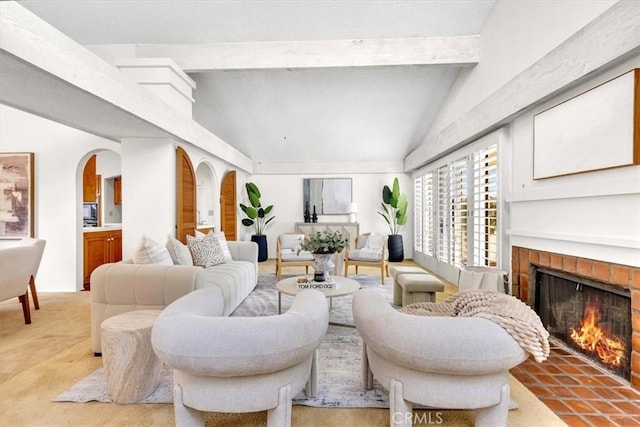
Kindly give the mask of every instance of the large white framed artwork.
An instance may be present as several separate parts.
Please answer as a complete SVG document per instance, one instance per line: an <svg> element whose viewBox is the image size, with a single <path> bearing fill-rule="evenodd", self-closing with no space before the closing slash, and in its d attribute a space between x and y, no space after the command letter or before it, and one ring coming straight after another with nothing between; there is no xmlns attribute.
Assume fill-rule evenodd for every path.
<svg viewBox="0 0 640 427"><path fill-rule="evenodd" d="M639 85L640 69L635 69L534 116L534 179L540 179L631 165L640 164L640 90Z"/></svg>

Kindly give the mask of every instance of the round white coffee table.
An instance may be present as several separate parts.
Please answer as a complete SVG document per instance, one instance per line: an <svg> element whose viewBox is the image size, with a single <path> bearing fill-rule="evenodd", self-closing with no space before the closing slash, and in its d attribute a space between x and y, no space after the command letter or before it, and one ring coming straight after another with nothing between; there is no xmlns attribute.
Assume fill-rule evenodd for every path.
<svg viewBox="0 0 640 427"><path fill-rule="evenodd" d="M341 297L353 294L355 292L360 289L360 284L355 280L340 276L332 276L332 279L335 280L336 284L335 288L329 289L317 289L325 295L330 300L329 309L332 309L332 299L336 297ZM281 314L281 298L282 294L291 296L295 296L302 291L298 289L298 281L299 277L292 277L277 282L276 287L278 294L278 314Z"/></svg>

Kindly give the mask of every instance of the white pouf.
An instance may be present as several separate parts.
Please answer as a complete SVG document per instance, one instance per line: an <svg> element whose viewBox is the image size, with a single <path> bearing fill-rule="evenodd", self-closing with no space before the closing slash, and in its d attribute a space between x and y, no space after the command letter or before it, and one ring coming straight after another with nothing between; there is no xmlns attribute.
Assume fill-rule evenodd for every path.
<svg viewBox="0 0 640 427"><path fill-rule="evenodd" d="M125 313L111 317L102 322L101 326L102 330L101 342L103 363L108 392L114 403L125 404L135 403L149 396L159 386L162 362L157 358L151 345L151 329L161 310L140 310Z"/></svg>

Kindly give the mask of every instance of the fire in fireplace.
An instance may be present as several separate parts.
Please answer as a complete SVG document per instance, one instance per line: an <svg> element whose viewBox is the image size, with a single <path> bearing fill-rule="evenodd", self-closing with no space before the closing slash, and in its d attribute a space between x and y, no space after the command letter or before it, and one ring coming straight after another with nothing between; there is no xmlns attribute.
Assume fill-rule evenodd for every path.
<svg viewBox="0 0 640 427"><path fill-rule="evenodd" d="M631 300L629 291L627 290L560 272L538 267L535 273L535 309L547 329L551 334L613 373L629 380L631 375Z"/></svg>
<svg viewBox="0 0 640 427"><path fill-rule="evenodd" d="M585 313L581 321L578 329L570 327L569 336L573 343L585 352L598 357L601 362L608 366L616 368L623 366L627 358L625 354L626 348L625 343L619 338L603 328L601 322L600 299L596 294L593 302L588 302L585 309Z"/></svg>

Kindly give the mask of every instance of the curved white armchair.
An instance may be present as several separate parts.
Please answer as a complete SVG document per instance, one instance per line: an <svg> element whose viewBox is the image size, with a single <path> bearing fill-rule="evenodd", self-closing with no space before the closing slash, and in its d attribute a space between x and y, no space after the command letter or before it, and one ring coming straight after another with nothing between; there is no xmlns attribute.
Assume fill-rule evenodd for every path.
<svg viewBox="0 0 640 427"><path fill-rule="evenodd" d="M38 255L38 247L31 245L29 246L17 246L0 249L0 302L11 298L18 297L22 305L25 324L30 324L31 322L28 293L28 289L33 266Z"/></svg>
<svg viewBox="0 0 640 427"><path fill-rule="evenodd" d="M361 290L354 293L353 308L355 324L363 340L363 385L368 389L372 388L374 376L389 392L391 425L411 425L413 403L441 409L476 409L476 426L497 427L507 425L507 418L510 405L509 369L526 360L529 355L503 328L487 319L472 317L435 317L410 315L397 311L380 295L370 290Z"/></svg>
<svg viewBox="0 0 640 427"><path fill-rule="evenodd" d="M158 358L174 370L174 401L175 421L177 426L204 426L202 411L239 413L268 410L268 426L290 426L292 398L306 386L310 379L316 350L326 333L328 325L328 313L326 299L320 291L308 290L300 293L286 314L266 317L219 317L214 314L220 311L211 302L218 300L215 289L208 288L194 291L173 302L161 313L152 330L152 344Z"/></svg>
<svg viewBox="0 0 640 427"><path fill-rule="evenodd" d="M34 304L34 308L39 311L39 303L36 288L35 279L37 275L43 254L46 244L46 240L42 239L34 238L24 238L19 242L18 246L33 246L37 248L37 252L36 257L32 260L31 265L31 274L29 282L30 289Z"/></svg>

